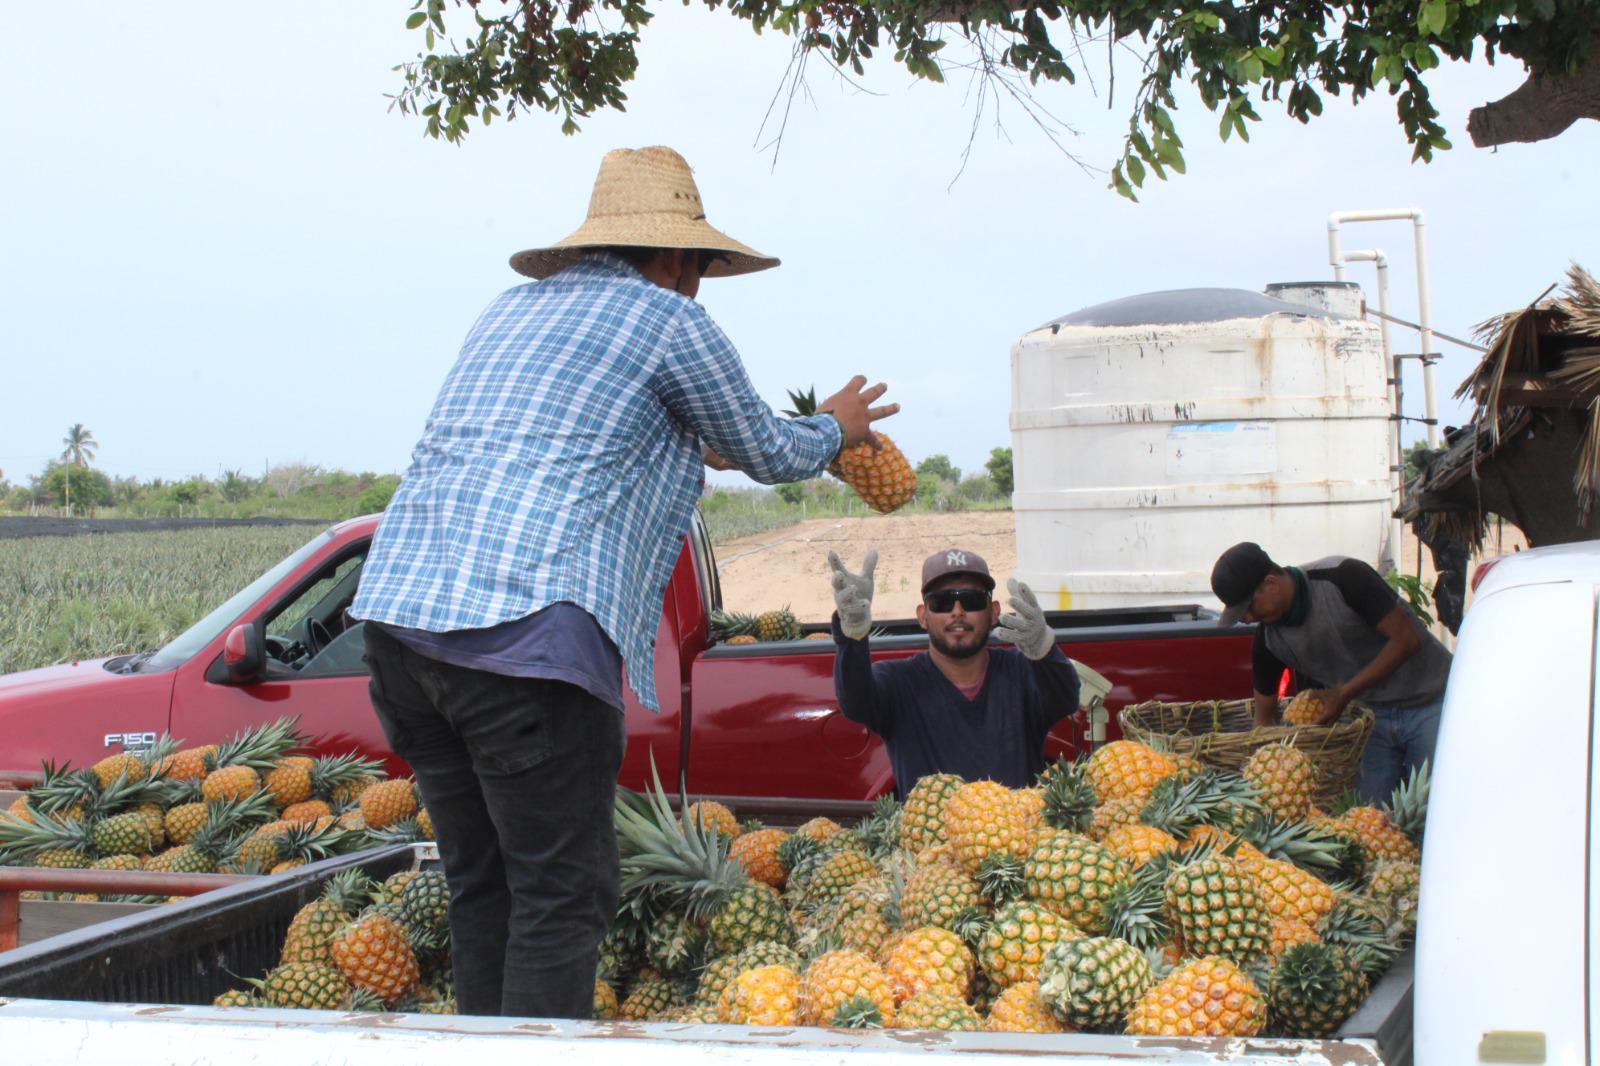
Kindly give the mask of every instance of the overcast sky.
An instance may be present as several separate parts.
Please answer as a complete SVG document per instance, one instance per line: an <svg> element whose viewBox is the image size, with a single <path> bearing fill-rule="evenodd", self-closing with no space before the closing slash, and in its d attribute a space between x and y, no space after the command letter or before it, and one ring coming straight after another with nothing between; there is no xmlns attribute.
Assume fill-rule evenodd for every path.
<svg viewBox="0 0 1600 1066"><path fill-rule="evenodd" d="M739 347L759 391L778 407L794 385L830 392L857 371L887 381L905 412L885 426L915 459L940 451L969 471L1008 438L1009 346L1025 330L1079 307L1151 290L1327 278L1326 217L1334 210L1413 205L1427 211L1436 328L1462 337L1481 319L1532 300L1574 260L1598 266L1600 123L1585 122L1554 141L1487 152L1469 147L1465 112L1522 81L1516 63L1448 67L1429 82L1457 147L1429 165L1413 164L1387 94L1354 107L1330 99L1325 117L1304 127L1267 109L1249 144L1218 142L1215 118L1191 98L1178 114L1190 171L1127 203L1052 147L1013 105L981 125L959 178L974 114L972 87L958 70L943 87L915 81L884 60L860 90L811 65L810 96L795 104L775 166L760 125L788 61L790 41L705 9L665 3L645 33L627 113L596 116L573 138L542 114L475 131L460 148L423 138L421 122L385 108L421 36L403 29L408 3L158 3L78 7L69 21L54 4L8 10L9 51L0 78L10 99L0 245L0 470L20 483L59 453L66 428L82 421L101 443L96 465L113 475L172 478L300 461L353 470L402 471L439 383L474 317L497 292L518 282L507 256L561 238L581 221L599 159L609 147L668 143L691 161L713 225L785 262L774 272L706 283L700 298ZM1102 169L1116 156L1134 81L1124 70L1112 106L1086 86L1045 88L1040 98L1082 132L1068 146ZM1395 313L1411 319L1416 309L1409 226L1398 222L1349 230L1345 247L1386 249L1393 265ZM1447 420L1466 417L1448 398L1474 357L1445 344L1438 393ZM1371 284L1372 268L1355 265L1351 278Z"/></svg>

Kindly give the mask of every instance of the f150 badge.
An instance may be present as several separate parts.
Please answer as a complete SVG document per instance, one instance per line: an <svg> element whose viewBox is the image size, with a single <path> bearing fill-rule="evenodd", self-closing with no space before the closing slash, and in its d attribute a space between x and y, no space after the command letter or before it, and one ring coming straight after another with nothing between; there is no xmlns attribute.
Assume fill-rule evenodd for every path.
<svg viewBox="0 0 1600 1066"><path fill-rule="evenodd" d="M124 733L109 733L104 735L104 747L110 748L120 744L125 752L131 753L151 747L156 743L157 736L156 732L128 732Z"/></svg>

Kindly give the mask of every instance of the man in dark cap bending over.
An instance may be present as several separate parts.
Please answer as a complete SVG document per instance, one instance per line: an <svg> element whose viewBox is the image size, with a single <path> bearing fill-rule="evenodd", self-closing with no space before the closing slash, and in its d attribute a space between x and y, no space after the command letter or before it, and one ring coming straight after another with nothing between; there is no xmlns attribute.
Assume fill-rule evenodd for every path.
<svg viewBox="0 0 1600 1066"><path fill-rule="evenodd" d="M951 547L925 560L917 619L929 635L930 649L906 659L872 663L868 641L877 550L868 550L860 575L849 572L834 552L828 553L836 608L832 631L836 642L835 691L842 713L884 739L901 799L924 775L949 772L970 780L990 779L1011 787L1028 787L1044 766L1044 739L1054 724L1079 707L1080 679L1074 664L1057 648L1055 635L1030 589L1012 578L1008 583L1010 612L1003 615L992 595L995 584L984 559L975 553ZM990 633L1015 648L989 646Z"/></svg>
<svg viewBox="0 0 1600 1066"><path fill-rule="evenodd" d="M1262 726L1278 722L1277 684L1286 666L1326 687L1311 692L1324 706L1317 724L1332 724L1356 695L1375 712L1374 727L1363 756L1355 790L1364 803L1382 802L1409 772L1433 755L1452 656L1423 626L1372 566L1351 557L1330 558L1301 568L1276 564L1256 543L1244 542L1231 547L1218 558L1211 576L1212 590L1225 606L1220 624L1257 623L1252 656L1255 721Z"/></svg>

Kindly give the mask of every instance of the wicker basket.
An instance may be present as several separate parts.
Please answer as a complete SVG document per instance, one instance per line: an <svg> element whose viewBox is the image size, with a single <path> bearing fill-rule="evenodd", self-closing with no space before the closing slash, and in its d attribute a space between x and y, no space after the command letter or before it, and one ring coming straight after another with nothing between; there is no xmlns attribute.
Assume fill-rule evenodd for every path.
<svg viewBox="0 0 1600 1066"><path fill-rule="evenodd" d="M1253 699L1180 703L1150 701L1122 708L1118 717L1124 737L1177 753L1192 754L1204 764L1222 770L1238 772L1258 748L1288 740L1310 758L1317 772L1315 802L1325 808L1354 785L1358 767L1373 725L1372 711L1356 702L1347 706L1338 722L1330 726L1301 725L1254 726Z"/></svg>

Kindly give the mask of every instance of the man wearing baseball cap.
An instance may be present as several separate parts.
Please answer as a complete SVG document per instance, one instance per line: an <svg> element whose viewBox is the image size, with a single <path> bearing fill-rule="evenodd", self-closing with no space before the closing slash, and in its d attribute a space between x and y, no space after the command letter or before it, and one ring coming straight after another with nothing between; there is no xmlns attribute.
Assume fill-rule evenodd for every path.
<svg viewBox="0 0 1600 1066"><path fill-rule="evenodd" d="M1008 583L1010 613L1003 614L992 594L996 585L985 560L975 552L953 547L934 553L923 563L918 622L929 633L929 650L909 658L872 663L868 639L877 551L868 550L861 574L850 573L835 553L828 553L837 612L833 621L836 696L844 716L865 726L884 739L901 799L922 776L953 772L968 780L989 779L1011 787L1028 787L1044 766L1044 742L1053 724L1079 708L1079 675L1057 645L1054 634L1029 587L1013 578ZM990 632L1015 648L989 646Z"/></svg>
<svg viewBox="0 0 1600 1066"><path fill-rule="evenodd" d="M1403 603L1373 567L1357 559L1342 557L1319 561L1304 568L1277 565L1258 544L1244 541L1228 549L1218 558L1211 575L1212 590L1225 607L1220 624L1257 623L1252 656L1255 721L1263 726L1278 722L1277 684L1286 667L1324 687L1311 691L1324 702L1319 725L1333 723L1356 695L1373 710L1376 721L1360 766L1356 789L1363 802L1381 802L1407 773L1433 755L1451 655Z"/></svg>

